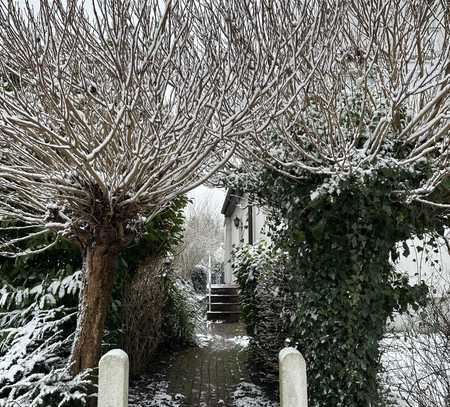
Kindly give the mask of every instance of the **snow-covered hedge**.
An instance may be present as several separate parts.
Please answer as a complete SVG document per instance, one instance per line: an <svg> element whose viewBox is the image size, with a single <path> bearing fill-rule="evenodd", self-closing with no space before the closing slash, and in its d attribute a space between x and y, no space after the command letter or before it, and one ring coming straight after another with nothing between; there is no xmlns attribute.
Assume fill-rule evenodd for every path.
<svg viewBox="0 0 450 407"><path fill-rule="evenodd" d="M163 345L167 347L179 347L194 344L196 335L202 328L205 324L205 320L206 310L204 298L196 293L191 283L179 278L171 277L172 280L168 286L168 298L165 309L165 317L163 323Z"/></svg>
<svg viewBox="0 0 450 407"><path fill-rule="evenodd" d="M63 289L76 285L78 273L46 288L31 290L35 295L33 300L28 306L4 311L0 313L0 406L2 407L14 402L18 405L31 407L44 406L60 407L67 406L76 407L85 405L90 383L87 377L88 372L72 378L67 370L67 358L70 352L76 320L76 309L56 304L57 300L53 297L54 303L49 307L46 300L52 295L59 297L58 293L51 294L47 291L58 288L59 295L63 296ZM7 288L3 287L3 298L24 298L18 294L19 290L8 293Z"/></svg>
<svg viewBox="0 0 450 407"><path fill-rule="evenodd" d="M208 268L200 264L194 267L191 274L191 280L195 291L199 293L206 293L208 281Z"/></svg>

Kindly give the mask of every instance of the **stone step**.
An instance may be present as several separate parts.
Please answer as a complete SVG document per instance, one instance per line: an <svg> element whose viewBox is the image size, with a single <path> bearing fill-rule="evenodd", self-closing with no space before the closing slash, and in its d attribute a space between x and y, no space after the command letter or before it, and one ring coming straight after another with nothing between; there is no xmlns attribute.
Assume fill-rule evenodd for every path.
<svg viewBox="0 0 450 407"><path fill-rule="evenodd" d="M238 322L240 317L240 312L234 312L214 311L208 311L207 314L207 320L210 321L217 321L234 322Z"/></svg>
<svg viewBox="0 0 450 407"><path fill-rule="evenodd" d="M222 302L220 303L211 303L211 311L230 311L239 312L240 310L240 306L239 302L234 303Z"/></svg>
<svg viewBox="0 0 450 407"><path fill-rule="evenodd" d="M211 288L211 292L212 294L223 295L238 295L238 288L237 286L227 285L212 285Z"/></svg>
<svg viewBox="0 0 450 407"><path fill-rule="evenodd" d="M239 296L236 294L231 295L229 294L212 294L211 297L211 303L238 303L239 301ZM208 298L208 302L209 300L209 296L207 296Z"/></svg>

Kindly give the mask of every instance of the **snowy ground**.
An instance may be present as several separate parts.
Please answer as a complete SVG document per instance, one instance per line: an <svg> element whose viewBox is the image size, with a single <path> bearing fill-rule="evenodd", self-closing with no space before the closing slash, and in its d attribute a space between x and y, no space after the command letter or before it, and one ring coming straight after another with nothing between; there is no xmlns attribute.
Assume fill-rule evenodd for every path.
<svg viewBox="0 0 450 407"><path fill-rule="evenodd" d="M186 399L184 395L180 393L174 394L170 394L168 381L167 383L162 374L159 378L154 378L154 380L142 379L136 382L131 390L129 405L131 407L187 407ZM243 382L236 385L235 389L231 395L232 399L231 406L236 407L278 407L278 403L269 400L260 387L250 382ZM228 406L224 400L220 399L217 402L217 407ZM201 402L198 407L208 407L207 402Z"/></svg>
<svg viewBox="0 0 450 407"><path fill-rule="evenodd" d="M223 324L210 327L208 334L198 335L198 346L178 352L164 355L152 368L149 374L132 383L130 391L130 407L279 407L265 392L252 382L246 368L248 338L242 330L242 326L234 324ZM390 334L382 342L383 353L382 360L385 369L382 380L388 392L389 401L396 407L449 407L449 400L443 397L444 389L450 387L449 343L445 342L438 336L431 334L423 334L412 339L404 334Z"/></svg>
<svg viewBox="0 0 450 407"><path fill-rule="evenodd" d="M198 346L161 357L150 370L149 374L131 383L129 407L270 407L278 407L277 403L270 400L261 388L252 382L247 371L247 348L249 340L240 324L213 324L209 327L208 334L198 335Z"/></svg>

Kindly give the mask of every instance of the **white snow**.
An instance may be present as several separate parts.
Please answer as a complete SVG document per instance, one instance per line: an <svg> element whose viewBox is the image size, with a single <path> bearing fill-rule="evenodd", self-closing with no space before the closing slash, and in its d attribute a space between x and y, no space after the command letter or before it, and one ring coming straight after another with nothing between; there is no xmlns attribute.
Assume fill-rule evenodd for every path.
<svg viewBox="0 0 450 407"><path fill-rule="evenodd" d="M448 345L440 336L433 333L423 334L412 337L404 334L388 335L382 342L383 353L382 360L385 371L382 376L382 381L388 390L396 406L403 407L421 407L420 399L427 399L427 406L440 407L448 407L445 397L450 381L450 367L449 358L443 356L449 353Z"/></svg>
<svg viewBox="0 0 450 407"><path fill-rule="evenodd" d="M233 393L233 407L278 407L278 403L270 400L265 396L261 388L253 383L243 382L238 385Z"/></svg>
<svg viewBox="0 0 450 407"><path fill-rule="evenodd" d="M230 348L238 347L244 349L248 347L250 341L250 337L243 335L238 335L230 337L224 337L220 335L206 334L202 334L200 333L196 335L196 345L202 348L207 347L221 347L225 349Z"/></svg>

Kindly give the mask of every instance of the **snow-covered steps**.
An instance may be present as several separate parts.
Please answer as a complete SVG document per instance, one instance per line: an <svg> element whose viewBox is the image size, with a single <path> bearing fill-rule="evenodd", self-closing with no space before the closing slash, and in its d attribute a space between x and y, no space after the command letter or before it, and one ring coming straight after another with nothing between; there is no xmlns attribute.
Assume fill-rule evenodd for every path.
<svg viewBox="0 0 450 407"><path fill-rule="evenodd" d="M215 303L211 303L211 311L225 311L240 312L240 303L238 302L213 302Z"/></svg>
<svg viewBox="0 0 450 407"><path fill-rule="evenodd" d="M239 302L239 298L238 294L212 294L211 297L211 302L214 303L228 303Z"/></svg>
<svg viewBox="0 0 450 407"><path fill-rule="evenodd" d="M212 284L211 287L211 293L214 295L232 295L237 296L238 292L239 286L234 284Z"/></svg>
<svg viewBox="0 0 450 407"><path fill-rule="evenodd" d="M218 311L208 311L207 315L207 319L210 321L214 321L233 322L238 322L240 317L240 312Z"/></svg>
<svg viewBox="0 0 450 407"><path fill-rule="evenodd" d="M239 321L240 315L240 306L239 301L238 286L227 284L221 284L219 285L212 285L211 287L210 310L208 307L207 318L210 321L214 321L235 322ZM209 297L208 299L208 305L209 303Z"/></svg>

